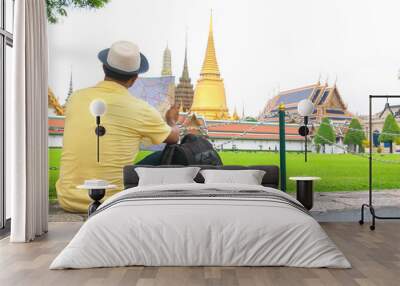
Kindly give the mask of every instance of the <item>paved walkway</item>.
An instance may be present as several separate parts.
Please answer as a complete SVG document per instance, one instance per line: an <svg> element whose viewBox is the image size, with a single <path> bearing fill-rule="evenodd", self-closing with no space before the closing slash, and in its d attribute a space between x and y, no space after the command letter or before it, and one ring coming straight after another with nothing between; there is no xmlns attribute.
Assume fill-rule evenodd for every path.
<svg viewBox="0 0 400 286"><path fill-rule="evenodd" d="M49 207L49 222L77 222L86 220L87 216L87 214L82 214L70 213L65 211L61 208L57 202L50 202Z"/></svg>
<svg viewBox="0 0 400 286"><path fill-rule="evenodd" d="M340 210L359 209L363 203L368 203L369 198L368 191L357 191L355 192L331 192L315 193L313 211L321 211L323 212L336 210ZM373 196L373 204L378 207L400 207L400 190L382 190L380 191L374 191Z"/></svg>
<svg viewBox="0 0 400 286"><path fill-rule="evenodd" d="M320 221L358 221L360 214L360 208L363 203L368 203L368 191L357 191L355 192L331 192L315 193L314 202L314 206L311 212L316 219ZM376 208L381 211L382 215L389 216L400 215L400 190L383 190L379 191L375 191L373 195L373 203ZM68 213L61 209L58 203L51 203L49 211L49 221L53 222L66 221L70 222L77 221L84 221L88 215L84 214L80 214ZM291 195L295 196L295 192Z"/></svg>

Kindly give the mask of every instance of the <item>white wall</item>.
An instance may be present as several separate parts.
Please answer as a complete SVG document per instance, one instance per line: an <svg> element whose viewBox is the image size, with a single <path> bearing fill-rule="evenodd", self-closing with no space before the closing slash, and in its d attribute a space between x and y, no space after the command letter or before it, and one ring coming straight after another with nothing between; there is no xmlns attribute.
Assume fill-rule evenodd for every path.
<svg viewBox="0 0 400 286"><path fill-rule="evenodd" d="M49 147L62 147L63 145L63 136L61 135L49 135L48 137L48 141Z"/></svg>
<svg viewBox="0 0 400 286"><path fill-rule="evenodd" d="M212 139L211 141L215 148L219 150L222 143L226 143L223 146L223 150L230 150L234 149L241 150L260 150L264 151L269 150L274 151L274 149L279 150L279 140L233 140L231 141L227 139ZM301 141L286 141L286 151L300 151L304 150L304 143Z"/></svg>

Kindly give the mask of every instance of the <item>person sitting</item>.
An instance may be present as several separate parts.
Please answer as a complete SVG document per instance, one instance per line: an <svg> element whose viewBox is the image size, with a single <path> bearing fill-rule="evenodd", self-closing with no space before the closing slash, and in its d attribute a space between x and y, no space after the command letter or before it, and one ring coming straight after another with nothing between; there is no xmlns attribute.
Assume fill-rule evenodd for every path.
<svg viewBox="0 0 400 286"><path fill-rule="evenodd" d="M147 59L139 50L136 44L125 41L115 42L109 49L102 50L97 56L102 63L105 78L95 86L73 92L66 106L66 115L59 178L56 184L57 195L59 204L64 210L72 212L86 212L91 201L86 192L75 188L87 179L99 179L106 180L111 184L118 185L117 189L107 191L106 198L123 189L123 167L133 163L139 150L141 139L148 138L154 144L166 143L173 144L179 142L179 130L176 124L179 113L179 106L173 106L166 112L166 123L162 118L159 112L144 101L131 95L128 90L135 82L139 74L146 72L149 67ZM103 100L107 105L107 113L101 118L102 124L106 129L106 134L100 138L100 162L97 162L96 137L95 133L96 121L89 111L89 104L96 99Z"/></svg>

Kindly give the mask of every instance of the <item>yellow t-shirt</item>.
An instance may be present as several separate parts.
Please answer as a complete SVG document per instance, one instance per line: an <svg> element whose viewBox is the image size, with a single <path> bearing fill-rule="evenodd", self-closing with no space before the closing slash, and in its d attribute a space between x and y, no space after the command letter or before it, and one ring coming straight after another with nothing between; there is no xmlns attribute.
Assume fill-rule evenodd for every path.
<svg viewBox="0 0 400 286"><path fill-rule="evenodd" d="M59 179L56 184L58 200L63 209L73 212L86 212L91 201L86 190L78 190L76 186L84 183L88 179L102 179L118 186L117 190L107 190L106 197L110 196L123 189L123 167L127 165L132 164L139 150L140 142L143 138L149 138L153 144L161 144L168 136L171 129L163 120L159 112L144 101L131 95L127 89L123 86L111 81L102 81L97 86L77 91L70 98L66 107L66 114ZM95 99L102 99L107 105L107 113L101 117L101 124L106 130L105 136L100 137L100 163L97 162L97 138L95 133L96 121L89 110L90 102Z"/></svg>

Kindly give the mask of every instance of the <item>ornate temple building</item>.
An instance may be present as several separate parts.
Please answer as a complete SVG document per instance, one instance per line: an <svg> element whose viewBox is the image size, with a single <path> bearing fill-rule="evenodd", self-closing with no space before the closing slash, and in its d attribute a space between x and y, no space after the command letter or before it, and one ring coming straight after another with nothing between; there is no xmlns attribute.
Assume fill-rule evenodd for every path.
<svg viewBox="0 0 400 286"><path fill-rule="evenodd" d="M187 44L186 42L185 51L184 64L183 68L182 75L179 79L179 82L175 90L175 102L177 102L181 104L181 108L182 112L186 112L190 110L193 102L193 98L194 94L193 86L191 82L191 78L189 76L187 57Z"/></svg>
<svg viewBox="0 0 400 286"><path fill-rule="evenodd" d="M400 126L400 105L392 105L388 102L386 102L383 109L379 112L372 114L372 129L374 141L374 145L377 147L378 146L377 142L379 136L382 131L386 117L390 114L393 115L393 116ZM359 116L361 120L361 122L365 129L365 131L368 137L369 131L369 115L361 115L363 116Z"/></svg>
<svg viewBox="0 0 400 286"><path fill-rule="evenodd" d="M161 74L163 76L172 76L171 58L171 52L167 45L164 51L163 58L163 64Z"/></svg>
<svg viewBox="0 0 400 286"><path fill-rule="evenodd" d="M230 120L205 120L203 116L190 113L181 113L177 123L181 131L181 136L188 134L202 135L207 137L217 150L242 150L265 151L279 151L279 127L276 123L240 121L234 122ZM298 124L288 124L286 127L286 148L290 151L300 151L304 150L304 138L298 134Z"/></svg>
<svg viewBox="0 0 400 286"><path fill-rule="evenodd" d="M210 18L210 23L207 47L203 64L199 79L196 86L191 111L202 115L207 119L213 120L224 119L228 119L230 118L226 102L225 91L223 80L220 76L220 73L217 61L213 36L212 15Z"/></svg>
<svg viewBox="0 0 400 286"><path fill-rule="evenodd" d="M324 84L318 82L315 84L306 86L290 90L283 91L268 101L263 111L259 116L259 120L271 122L278 121L277 111L280 104L284 104L287 115L287 121L292 123L302 121L297 111L297 107L299 102L304 99L308 99L312 101L315 107L313 115L309 116L312 123L320 123L322 118L327 117L335 124L343 125L349 123L353 116L347 109L347 107L343 100L335 83L333 86L329 87L326 83Z"/></svg>
<svg viewBox="0 0 400 286"><path fill-rule="evenodd" d="M59 102L59 101L53 92L49 87L48 90L48 143L49 147L62 147L63 140L64 124L64 109Z"/></svg>

